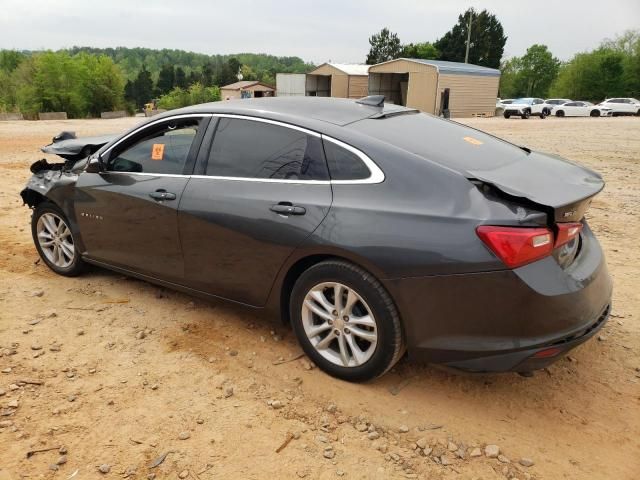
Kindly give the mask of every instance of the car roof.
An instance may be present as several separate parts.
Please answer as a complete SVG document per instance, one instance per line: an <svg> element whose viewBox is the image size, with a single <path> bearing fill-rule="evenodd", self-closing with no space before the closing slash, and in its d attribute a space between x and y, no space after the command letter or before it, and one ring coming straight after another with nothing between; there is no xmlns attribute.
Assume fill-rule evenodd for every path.
<svg viewBox="0 0 640 480"><path fill-rule="evenodd" d="M214 113L222 113L251 116L283 121L308 126L322 122L342 126L367 118L393 115L412 112L417 110L386 103L381 106L367 105L359 103L352 99L342 99L327 97L301 97L271 97L252 99L241 99L218 102L207 103L169 111L153 117L154 119L181 114Z"/></svg>

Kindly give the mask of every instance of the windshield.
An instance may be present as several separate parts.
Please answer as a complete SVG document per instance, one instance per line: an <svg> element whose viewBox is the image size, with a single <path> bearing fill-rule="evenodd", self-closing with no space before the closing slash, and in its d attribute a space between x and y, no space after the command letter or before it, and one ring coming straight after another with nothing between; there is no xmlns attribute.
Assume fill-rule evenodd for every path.
<svg viewBox="0 0 640 480"><path fill-rule="evenodd" d="M516 100L515 99L514 103L525 104L532 104L533 100L533 98L520 98Z"/></svg>

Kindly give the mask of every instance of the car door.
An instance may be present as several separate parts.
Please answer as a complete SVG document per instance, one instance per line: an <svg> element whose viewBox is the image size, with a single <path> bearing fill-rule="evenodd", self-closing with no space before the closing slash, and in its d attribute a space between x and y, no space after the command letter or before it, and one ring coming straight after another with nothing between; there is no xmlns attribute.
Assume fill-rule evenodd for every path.
<svg viewBox="0 0 640 480"><path fill-rule="evenodd" d="M590 110L588 105L583 102L575 102L576 104L576 116L589 116Z"/></svg>
<svg viewBox="0 0 640 480"><path fill-rule="evenodd" d="M213 119L203 144L196 169L183 194L178 216L181 242L184 254L185 274L188 286L211 294L259 307L265 303L276 275L287 258L318 226L327 215L332 201L332 191L320 135L291 125L262 119L227 115Z"/></svg>
<svg viewBox="0 0 640 480"><path fill-rule="evenodd" d="M182 282L184 275L184 269L178 231L177 210L183 192L193 167L197 150L209 118L201 115L174 117L153 122L131 133L101 154L102 171L95 173L84 172L80 175L76 186L78 194L74 209L88 258L172 282Z"/></svg>
<svg viewBox="0 0 640 480"><path fill-rule="evenodd" d="M565 111L565 116L575 116L579 115L578 103L576 102L569 102L562 105L562 109Z"/></svg>

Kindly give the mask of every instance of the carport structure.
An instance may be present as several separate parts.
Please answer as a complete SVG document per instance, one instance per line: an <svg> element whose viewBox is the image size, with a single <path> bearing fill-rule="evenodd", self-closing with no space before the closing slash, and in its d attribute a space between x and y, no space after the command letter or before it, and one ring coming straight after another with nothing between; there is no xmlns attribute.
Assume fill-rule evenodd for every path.
<svg viewBox="0 0 640 480"><path fill-rule="evenodd" d="M352 64L324 63L312 71L307 74L305 92L306 96L316 96L346 98L360 98L367 95L368 83L368 75L369 65Z"/></svg>
<svg viewBox="0 0 640 480"><path fill-rule="evenodd" d="M500 70L469 64L435 60L401 58L370 66L368 95L384 95L387 102L403 105L433 114L440 114L445 107L447 95L449 99L448 109L452 117L494 116L500 76Z"/></svg>

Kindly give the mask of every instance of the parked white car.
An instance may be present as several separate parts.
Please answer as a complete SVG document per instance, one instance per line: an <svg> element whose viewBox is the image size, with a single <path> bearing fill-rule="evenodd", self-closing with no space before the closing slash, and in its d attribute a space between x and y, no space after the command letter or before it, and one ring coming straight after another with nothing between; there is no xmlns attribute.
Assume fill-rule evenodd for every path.
<svg viewBox="0 0 640 480"><path fill-rule="evenodd" d="M552 110L552 115L559 117L567 117L571 116L576 117L584 117L589 116L593 117L606 116L612 116L612 110L608 107L594 106L591 102L577 101L570 101L559 105L555 105Z"/></svg>
<svg viewBox="0 0 640 480"><path fill-rule="evenodd" d="M512 116L519 116L523 119L528 119L531 115L538 116L543 119L549 114L548 106L546 106L544 100L539 98L521 98L513 101L513 103L504 105L504 118L509 118Z"/></svg>
<svg viewBox="0 0 640 480"><path fill-rule="evenodd" d="M634 98L612 98L604 101L599 104L598 103L598 107L604 107L611 108L613 116L622 115L633 115L640 116L640 101Z"/></svg>
<svg viewBox="0 0 640 480"><path fill-rule="evenodd" d="M569 99L546 99L544 102L548 110L547 114L550 115L552 110L555 106L564 104L573 100Z"/></svg>

